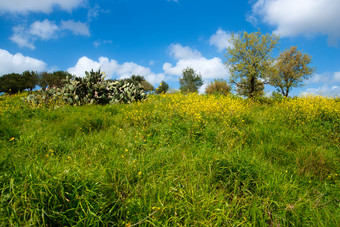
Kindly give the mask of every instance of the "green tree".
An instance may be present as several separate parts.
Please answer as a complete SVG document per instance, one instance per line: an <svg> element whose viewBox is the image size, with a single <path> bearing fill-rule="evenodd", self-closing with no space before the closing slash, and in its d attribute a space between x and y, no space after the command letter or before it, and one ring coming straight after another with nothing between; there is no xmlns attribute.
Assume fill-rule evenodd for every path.
<svg viewBox="0 0 340 227"><path fill-rule="evenodd" d="M10 94L14 94L24 90L25 88L22 78L22 75L17 73L13 73L9 74L6 74L0 77L0 92L5 92Z"/></svg>
<svg viewBox="0 0 340 227"><path fill-rule="evenodd" d="M24 89L29 89L31 91L35 88L38 83L38 73L33 71L28 71L28 70L22 73L22 81Z"/></svg>
<svg viewBox="0 0 340 227"><path fill-rule="evenodd" d="M169 86L166 82L162 81L158 87L156 88L155 93L158 94L166 93L168 91L169 87Z"/></svg>
<svg viewBox="0 0 340 227"><path fill-rule="evenodd" d="M202 75L196 73L194 69L188 67L182 71L182 76L179 80L180 86L180 90L183 92L198 92L199 87L203 85Z"/></svg>
<svg viewBox="0 0 340 227"><path fill-rule="evenodd" d="M38 85L44 90L48 87L49 81L51 79L49 79L51 76L51 74L47 72L40 72L38 78L39 78L38 81Z"/></svg>
<svg viewBox="0 0 340 227"><path fill-rule="evenodd" d="M73 78L73 77L69 72L65 71L56 71L52 73L52 79L49 84L50 87L55 87L60 88L64 86L66 77Z"/></svg>
<svg viewBox="0 0 340 227"><path fill-rule="evenodd" d="M130 83L134 83L135 85L140 84L142 86L143 90L147 92L148 91L153 91L154 89L153 85L146 80L143 76L137 75L133 75L129 78L125 79L124 80Z"/></svg>
<svg viewBox="0 0 340 227"><path fill-rule="evenodd" d="M252 33L245 32L241 35L232 34L231 43L232 41L232 46L227 48L226 59L225 63L228 68L231 75L230 82L231 84L236 85L237 91L239 94L250 98L263 95L264 85L273 71L273 63L274 61L270 54L277 44L279 39L279 37L275 35L262 35L260 31Z"/></svg>
<svg viewBox="0 0 340 227"><path fill-rule="evenodd" d="M279 54L281 55L277 59L275 66L276 72L270 77L269 83L273 86L277 88L277 89L283 96L288 97L289 93L293 87L300 87L304 85L303 80L310 78L313 73L317 69L308 66L311 62L311 58L308 54L304 54L300 51L298 51L296 46L289 49Z"/></svg>
<svg viewBox="0 0 340 227"><path fill-rule="evenodd" d="M52 73L47 72L43 72L39 74L39 80L38 85L44 90L48 87L53 87L60 88L64 86L66 77L72 78L73 76L69 73L66 71L56 71Z"/></svg>
<svg viewBox="0 0 340 227"><path fill-rule="evenodd" d="M226 95L230 94L231 90L231 86L227 84L229 83L228 82L224 80L214 80L214 81L209 83L209 84L206 88L205 92L208 94L217 94Z"/></svg>

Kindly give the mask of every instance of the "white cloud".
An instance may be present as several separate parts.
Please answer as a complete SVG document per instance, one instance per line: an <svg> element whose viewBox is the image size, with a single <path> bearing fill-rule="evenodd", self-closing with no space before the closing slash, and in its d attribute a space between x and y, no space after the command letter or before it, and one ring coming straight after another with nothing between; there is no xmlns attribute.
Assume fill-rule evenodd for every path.
<svg viewBox="0 0 340 227"><path fill-rule="evenodd" d="M13 28L13 30L14 34L10 37L10 40L14 42L20 46L18 47L26 47L31 49L35 49L35 47L31 38L32 37L28 37L27 32L24 26L22 25L20 25Z"/></svg>
<svg viewBox="0 0 340 227"><path fill-rule="evenodd" d="M232 46L232 43L230 42L231 36L232 35L228 33L220 28L219 28L215 34L211 36L210 41L209 41L211 46L212 45L217 47L219 51L222 51L226 49L227 48Z"/></svg>
<svg viewBox="0 0 340 227"><path fill-rule="evenodd" d="M194 50L189 47L184 47L179 44L171 44L170 47L170 54L178 61L174 67L171 63L163 63L163 69L166 74L175 75L179 76L182 74L182 70L188 67L192 68L198 73L200 73L203 79L224 78L228 77L227 71L221 59L216 57L209 59L201 56L201 53L196 50Z"/></svg>
<svg viewBox="0 0 340 227"><path fill-rule="evenodd" d="M326 96L340 96L340 87L338 86L332 85L334 86L323 85L323 86L315 88L308 88L305 92L301 92L300 95L300 96L309 95L307 94L312 94Z"/></svg>
<svg viewBox="0 0 340 227"><path fill-rule="evenodd" d="M126 62L120 65L116 60L110 59L110 60L106 57L99 57L97 62L85 56L79 59L75 66L68 69L68 72L77 76L81 76L81 77L85 75L85 71L90 71L91 69L96 70L100 69L107 74L107 79L114 78L118 77L120 79L129 77L134 74L144 76L146 80L155 85L156 84L161 82L165 77L165 75L161 73L157 74L153 73L150 68L139 65L133 62Z"/></svg>
<svg viewBox="0 0 340 227"><path fill-rule="evenodd" d="M333 81L338 82L340 82L340 70L339 72L335 72L333 77Z"/></svg>
<svg viewBox="0 0 340 227"><path fill-rule="evenodd" d="M95 42L93 43L95 47L98 47L102 45L108 44L112 44L112 40L95 40L97 41L93 41Z"/></svg>
<svg viewBox="0 0 340 227"><path fill-rule="evenodd" d="M324 73L322 74L316 74L312 76L309 80L306 80L307 85L308 84L313 83L327 83L331 80L331 76L333 76L329 73Z"/></svg>
<svg viewBox="0 0 340 227"><path fill-rule="evenodd" d="M190 47L184 47L180 44L171 44L169 48L170 52L170 55L174 57L174 58L178 60L179 59L184 59L193 58L191 59L198 58L196 59L201 58L201 54L199 51L191 49Z"/></svg>
<svg viewBox="0 0 340 227"><path fill-rule="evenodd" d="M209 81L208 80L204 80L204 84L199 88L198 93L200 94L204 94L206 89L209 84Z"/></svg>
<svg viewBox="0 0 340 227"><path fill-rule="evenodd" d="M0 75L2 75L10 73L21 73L27 70L38 71L42 71L46 70L46 63L40 60L32 58L27 56L23 56L21 53L17 53L13 55L7 51L2 49L0 49Z"/></svg>
<svg viewBox="0 0 340 227"><path fill-rule="evenodd" d="M65 21L61 21L61 25L59 26L53 21L46 19L42 21L37 21L33 22L30 26L22 25L15 26L13 29L13 34L9 39L16 43L21 47L26 47L31 49L35 49L34 42L37 40L47 40L60 37L60 31L70 30L73 34L78 35L83 35L88 36L90 35L88 26L84 23L80 22L74 22L73 20Z"/></svg>
<svg viewBox="0 0 340 227"><path fill-rule="evenodd" d="M70 30L73 34L78 35L90 36L90 34L88 26L86 23L78 22L73 21L75 20L69 20L67 21L61 21L61 23L60 28L66 30Z"/></svg>
<svg viewBox="0 0 340 227"><path fill-rule="evenodd" d="M264 22L277 27L274 33L277 33L284 37L288 37L300 35L310 36L318 34L324 34L328 35L328 41L330 45L336 45L340 36L340 23L338 23L338 18L340 10L340 1L336 0L259 0L252 6L252 14L248 16L247 21L256 22L258 17Z"/></svg>
<svg viewBox="0 0 340 227"><path fill-rule="evenodd" d="M0 0L0 12L21 13L33 12L37 12L50 13L54 7L57 7L61 9L66 11L70 11L75 8L79 7L86 0Z"/></svg>
<svg viewBox="0 0 340 227"><path fill-rule="evenodd" d="M316 83L333 84L339 82L340 82L340 72L328 73L330 72L326 72L321 74L316 74L312 76L309 80L306 80L306 82L307 84Z"/></svg>
<svg viewBox="0 0 340 227"><path fill-rule="evenodd" d="M45 20L41 22L40 21L36 21L30 25L29 33L33 36L35 36L43 40L47 40L52 38L55 37L55 33L59 30L58 26L56 25L54 21L50 21L47 19L45 19Z"/></svg>

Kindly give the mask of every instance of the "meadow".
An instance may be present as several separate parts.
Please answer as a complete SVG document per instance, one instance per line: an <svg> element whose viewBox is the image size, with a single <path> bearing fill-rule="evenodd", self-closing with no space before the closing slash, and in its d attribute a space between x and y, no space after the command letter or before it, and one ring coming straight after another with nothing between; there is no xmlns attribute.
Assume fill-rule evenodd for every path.
<svg viewBox="0 0 340 227"><path fill-rule="evenodd" d="M151 95L144 101L126 104L73 106L51 103L34 108L21 100L27 93L9 96L5 95L0 96L0 226L189 226L340 226L340 144L340 99L312 96L297 98L247 100L233 96L185 94L173 94Z"/></svg>

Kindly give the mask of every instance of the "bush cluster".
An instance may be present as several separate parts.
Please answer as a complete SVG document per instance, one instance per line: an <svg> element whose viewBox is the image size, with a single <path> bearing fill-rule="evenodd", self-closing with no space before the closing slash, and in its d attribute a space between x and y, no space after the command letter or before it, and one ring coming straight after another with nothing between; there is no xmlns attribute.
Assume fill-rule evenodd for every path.
<svg viewBox="0 0 340 227"><path fill-rule="evenodd" d="M211 82L206 88L205 92L208 94L215 94L226 95L230 94L231 90L231 86L229 85L228 85L227 81L221 80L214 80L214 82Z"/></svg>
<svg viewBox="0 0 340 227"><path fill-rule="evenodd" d="M84 77L67 77L64 81L64 86L61 88L54 87L43 90L37 94L32 94L27 97L26 101L34 105L41 105L51 103L51 99L53 101L61 100L67 104L76 105L94 104L95 103L99 104L118 103L130 103L134 101L142 100L146 98L146 94L140 84L130 83L125 80L107 81L104 80L103 74L99 69L96 73L92 70L89 72L85 72L86 76Z"/></svg>

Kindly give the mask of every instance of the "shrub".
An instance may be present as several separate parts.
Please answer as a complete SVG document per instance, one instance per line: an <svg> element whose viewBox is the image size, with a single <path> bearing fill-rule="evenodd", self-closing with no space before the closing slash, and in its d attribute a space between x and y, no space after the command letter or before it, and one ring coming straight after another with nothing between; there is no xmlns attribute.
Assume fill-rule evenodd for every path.
<svg viewBox="0 0 340 227"><path fill-rule="evenodd" d="M156 87L155 93L158 94L166 93L169 89L169 85L165 82L163 80L157 88Z"/></svg>
<svg viewBox="0 0 340 227"><path fill-rule="evenodd" d="M214 80L213 82L209 82L211 83L206 87L206 91L204 91L208 94L217 94L226 95L230 94L231 90L231 86L228 85L227 81L221 80Z"/></svg>

